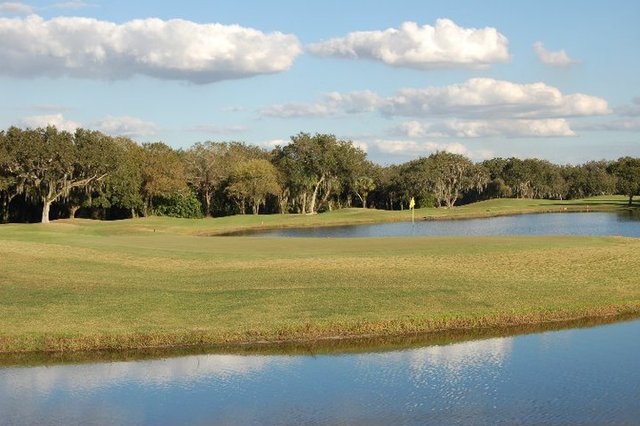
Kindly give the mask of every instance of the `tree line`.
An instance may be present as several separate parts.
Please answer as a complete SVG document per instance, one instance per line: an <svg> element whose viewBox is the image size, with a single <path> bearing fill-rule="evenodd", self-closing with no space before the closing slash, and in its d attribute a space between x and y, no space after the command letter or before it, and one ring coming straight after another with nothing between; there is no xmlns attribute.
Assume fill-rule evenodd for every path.
<svg viewBox="0 0 640 426"><path fill-rule="evenodd" d="M175 149L161 142L139 144L126 137L112 137L97 131L78 129L73 133L51 127L31 129L12 127L0 133L0 210L2 222L47 222L51 219L80 216L104 219L116 219L154 214L178 217L222 216L235 214L284 213L306 214L349 207L392 209L408 208L409 200L414 197L418 207L447 207L493 198L528 198L567 199L610 194L623 194L629 197L629 205L640 192L640 158L624 157L614 161L592 161L578 165L558 165L539 159L496 158L476 163L459 154L440 152L398 165L381 166L368 160L365 152L347 140L338 139L335 135L300 133L291 137L291 143L268 150L238 142L202 142L185 149Z"/></svg>

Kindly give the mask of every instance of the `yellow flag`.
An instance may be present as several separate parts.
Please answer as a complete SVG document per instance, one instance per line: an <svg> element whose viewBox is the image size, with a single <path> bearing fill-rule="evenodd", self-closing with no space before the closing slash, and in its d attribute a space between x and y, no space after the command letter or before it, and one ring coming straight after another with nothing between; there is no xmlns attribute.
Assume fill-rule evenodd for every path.
<svg viewBox="0 0 640 426"><path fill-rule="evenodd" d="M411 197L410 201L409 206L410 209L414 209L415 207L415 201L414 197Z"/></svg>

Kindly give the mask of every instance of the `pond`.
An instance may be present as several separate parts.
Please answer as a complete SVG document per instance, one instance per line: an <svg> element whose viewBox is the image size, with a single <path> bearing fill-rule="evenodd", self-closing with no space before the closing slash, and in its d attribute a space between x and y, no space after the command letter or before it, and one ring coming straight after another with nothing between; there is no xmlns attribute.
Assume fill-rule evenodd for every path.
<svg viewBox="0 0 640 426"><path fill-rule="evenodd" d="M265 424L411 425L436 424L508 425L515 424L637 424L640 416L640 321L633 320L613 324L508 337L498 337L383 352L292 355L248 355L206 354L152 360L27 367L0 367L0 423L14 425L45 424L217 424L232 425Z"/></svg>
<svg viewBox="0 0 640 426"><path fill-rule="evenodd" d="M528 214L476 219L444 220L417 220L413 223L408 222L309 228L290 228L239 232L232 235L244 235L274 237L377 237L400 236L480 236L503 235L581 235L596 236L615 235L633 237L640 237L640 218L629 213L558 213Z"/></svg>

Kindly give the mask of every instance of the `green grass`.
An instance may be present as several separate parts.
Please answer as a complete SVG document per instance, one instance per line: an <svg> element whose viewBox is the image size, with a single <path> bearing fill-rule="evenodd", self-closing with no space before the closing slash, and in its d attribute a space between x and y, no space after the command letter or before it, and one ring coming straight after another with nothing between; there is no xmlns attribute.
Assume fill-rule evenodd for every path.
<svg viewBox="0 0 640 426"><path fill-rule="evenodd" d="M205 236L251 227L310 226L405 220L408 213L353 209L311 216L283 215L195 220L182 220L157 217L114 222L56 221L49 225L0 225L0 352L138 348L187 345L204 345L431 332L436 330L516 325L585 317L640 312L640 239L614 237L453 237L338 239L287 239ZM425 209L417 211L417 217L463 217L572 209L616 210L625 208L624 199L601 198L568 203L533 200L496 200L453 209Z"/></svg>

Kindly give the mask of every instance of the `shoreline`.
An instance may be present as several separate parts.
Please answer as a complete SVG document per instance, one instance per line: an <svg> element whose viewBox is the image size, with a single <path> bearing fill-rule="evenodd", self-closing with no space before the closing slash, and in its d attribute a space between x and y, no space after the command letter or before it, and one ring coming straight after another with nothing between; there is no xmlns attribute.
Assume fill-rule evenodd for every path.
<svg viewBox="0 0 640 426"><path fill-rule="evenodd" d="M446 208L430 209L426 211L437 211L441 210L454 212L452 214L432 215L421 215L416 217L415 221L448 221L467 220L535 214L572 213L619 213L636 211L639 209L636 205L628 206L596 205L591 206L575 205L561 205L556 208L550 208L546 206L528 209L517 208L513 210L488 210L482 212L454 210L465 207L461 206L455 207L451 210ZM347 220L328 223L289 224L259 225L252 225L226 230L202 231L194 233L195 236L212 237L226 237L243 236L270 230L287 229L327 228L336 227L382 224L387 223L410 222L412 217L380 217L372 219ZM378 210L370 209L368 211L387 212L387 210ZM409 210L391 212L410 212ZM425 209L416 210L422 213Z"/></svg>
<svg viewBox="0 0 640 426"><path fill-rule="evenodd" d="M455 316L439 318L382 322L389 327L380 331L380 323L356 322L343 330L307 324L286 334L281 330L269 332L255 330L246 332L243 336L216 335L194 332L182 334L176 333L76 336L55 336L49 335L25 337L0 336L0 357L35 355L67 355L77 353L95 353L116 354L137 351L155 350L160 352L185 349L200 349L216 354L216 349L228 352L262 348L276 349L294 345L322 346L336 342L350 343L369 339L400 339L448 334L474 335L486 332L505 333L509 335L528 334L508 331L521 328L543 330L548 326L579 323L587 321L596 325L640 318L640 302L627 303L598 306L587 308L533 311L526 313L511 313L501 312L494 314L474 316ZM353 332L356 327L362 332ZM35 342L41 343L34 347Z"/></svg>

